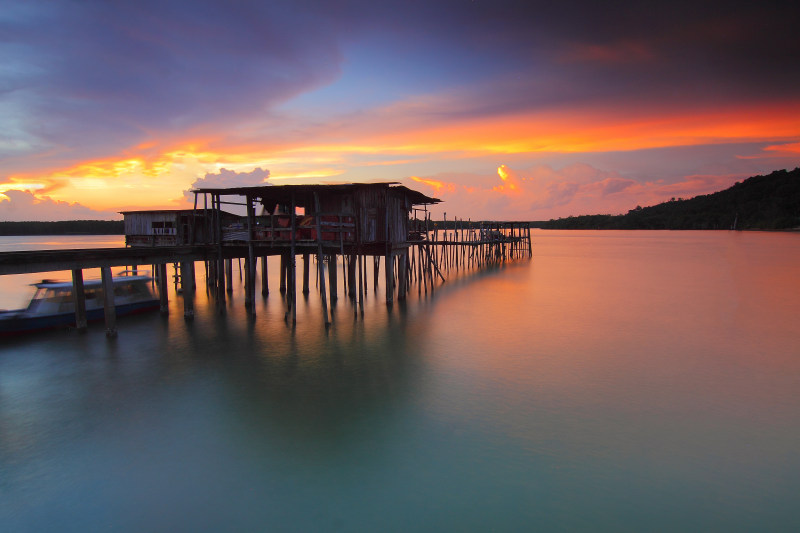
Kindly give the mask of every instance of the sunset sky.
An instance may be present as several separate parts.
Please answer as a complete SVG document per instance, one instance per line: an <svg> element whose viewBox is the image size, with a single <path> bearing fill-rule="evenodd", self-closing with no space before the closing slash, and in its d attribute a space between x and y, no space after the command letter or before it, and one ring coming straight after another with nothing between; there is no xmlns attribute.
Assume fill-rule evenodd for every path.
<svg viewBox="0 0 800 533"><path fill-rule="evenodd" d="M181 1L1 0L0 21L0 220L55 220L75 218L117 218L120 210L187 207L192 186L397 181L446 201L434 213L476 219L539 220L571 215L625 212L633 207L721 190L746 177L800 165L800 41L796 34L800 8L753 2L631 2L460 0L430 1Z"/></svg>

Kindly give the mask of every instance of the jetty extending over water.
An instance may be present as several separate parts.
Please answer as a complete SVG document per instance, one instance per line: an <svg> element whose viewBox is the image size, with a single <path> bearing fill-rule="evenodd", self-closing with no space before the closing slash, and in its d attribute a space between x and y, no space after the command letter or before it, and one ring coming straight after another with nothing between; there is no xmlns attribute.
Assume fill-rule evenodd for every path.
<svg viewBox="0 0 800 533"><path fill-rule="evenodd" d="M309 293L312 258L321 301L324 324L330 324L329 302L338 299L340 267L346 294L357 301L356 312L363 311L363 298L372 277L373 288L377 288L382 264L387 303L404 299L415 283L419 292L435 291L436 284L445 282L447 270L474 269L532 255L530 228L526 222L491 222L451 221L447 230L440 229L431 221L428 207L441 201L395 183L266 186L237 188L203 188L195 190L194 209L134 211L122 212L125 220L126 248L0 252L0 274L12 274L72 270L76 328L86 329L85 302L82 298L83 269L100 267L103 280L111 280L111 267L152 264L158 286L162 312L167 312L169 282L166 265L175 265L174 283L182 289L185 318L193 317L194 262L205 263L206 277L220 313L225 313L226 294L232 290L232 259L244 259L245 304L250 314L255 315L255 289L260 267L262 296L269 295L268 256L280 256L280 288L286 299L286 319L295 324L298 280L297 257L303 257L302 292ZM108 335L116 334L113 304L105 308ZM237 215L228 211L228 205L247 214Z"/></svg>

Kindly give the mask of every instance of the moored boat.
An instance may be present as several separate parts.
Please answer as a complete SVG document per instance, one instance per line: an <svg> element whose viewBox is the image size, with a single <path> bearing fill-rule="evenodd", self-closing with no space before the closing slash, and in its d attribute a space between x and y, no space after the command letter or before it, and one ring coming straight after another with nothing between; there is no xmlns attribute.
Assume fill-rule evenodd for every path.
<svg viewBox="0 0 800 533"><path fill-rule="evenodd" d="M0 311L0 335L5 336L25 333L64 326L75 325L75 308L72 282L44 280L38 283L32 284L36 290L27 308L9 311ZM150 288L152 277L148 275L132 274L129 270L118 274L112 280L114 291L114 302L117 317L159 308L159 301ZM98 279L84 280L85 305L87 321L100 320L104 318L104 295L102 281Z"/></svg>

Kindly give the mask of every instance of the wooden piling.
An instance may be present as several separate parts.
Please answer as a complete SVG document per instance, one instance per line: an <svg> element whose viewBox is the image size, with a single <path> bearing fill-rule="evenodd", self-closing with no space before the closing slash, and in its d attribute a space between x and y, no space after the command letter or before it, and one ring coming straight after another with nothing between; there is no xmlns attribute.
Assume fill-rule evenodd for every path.
<svg viewBox="0 0 800 533"><path fill-rule="evenodd" d="M380 256L373 256L373 286L374 292L377 292L379 279L380 261Z"/></svg>
<svg viewBox="0 0 800 533"><path fill-rule="evenodd" d="M348 296L352 299L356 298L357 283L356 282L356 256L353 252L348 257L347 268Z"/></svg>
<svg viewBox="0 0 800 533"><path fill-rule="evenodd" d="M303 257L303 286L302 291L306 296L310 292L309 288L310 268L310 254L304 252Z"/></svg>
<svg viewBox="0 0 800 533"><path fill-rule="evenodd" d="M297 229L296 220L296 201L295 194L292 192L291 199L291 204L290 221L291 229L290 252L290 266L291 270L290 274L291 292L291 306L292 324L296 325L296 299L297 293L296 289L297 285L296 272L296 233Z"/></svg>
<svg viewBox="0 0 800 533"><path fill-rule="evenodd" d="M287 252L282 252L280 256L280 274L279 291L283 294L285 294L287 289L288 257Z"/></svg>
<svg viewBox="0 0 800 533"><path fill-rule="evenodd" d="M85 303L85 292L83 280L83 274L81 269L72 269L73 287L73 299L75 315L76 328L79 333L83 333L87 331L87 323Z"/></svg>
<svg viewBox="0 0 800 533"><path fill-rule="evenodd" d="M385 259L385 266L386 300L387 303L393 303L394 283L394 278L393 257L392 252L387 252Z"/></svg>
<svg viewBox="0 0 800 533"><path fill-rule="evenodd" d="M255 256L254 243L255 214L254 199L251 195L246 195L247 211L248 241L248 254L245 261L246 269L246 281L245 286L246 290L245 301L245 305L248 310L251 317L255 316L256 312L255 299L256 260Z"/></svg>
<svg viewBox="0 0 800 533"><path fill-rule="evenodd" d="M109 267L101 267L101 277L103 289L104 301L104 314L106 330L106 336L112 338L117 336L116 317L116 313L113 282L111 268Z"/></svg>
<svg viewBox="0 0 800 533"><path fill-rule="evenodd" d="M328 256L328 267L330 290L330 299L331 305L338 300L337 260L337 256L335 253Z"/></svg>
<svg viewBox="0 0 800 533"><path fill-rule="evenodd" d="M194 262L190 261L180 263L182 291L184 302L184 319L191 320L194 316L194 293L193 289L194 279Z"/></svg>
<svg viewBox="0 0 800 533"><path fill-rule="evenodd" d="M167 315L169 311L168 300L167 266L165 262L157 265L158 273L157 277L160 305L160 312Z"/></svg>
<svg viewBox="0 0 800 533"><path fill-rule="evenodd" d="M318 195L315 191L314 198L316 215L315 217L316 221L317 251L317 260L320 290L321 300L323 308L323 315L326 328L330 323L326 294L325 279L323 255L322 236L321 218L320 213L320 204ZM306 253L305 261L306 269L308 265L308 256ZM335 264L333 269L335 272Z"/></svg>
<svg viewBox="0 0 800 533"><path fill-rule="evenodd" d="M225 272L224 276L225 280L225 290L228 294L233 292L233 268L232 259L224 259L225 265Z"/></svg>
<svg viewBox="0 0 800 533"><path fill-rule="evenodd" d="M407 249L398 254L398 300L405 300L408 280L407 273Z"/></svg>
<svg viewBox="0 0 800 533"><path fill-rule="evenodd" d="M268 267L268 255L261 256L261 281L262 285L261 292L262 296L267 296L269 293Z"/></svg>

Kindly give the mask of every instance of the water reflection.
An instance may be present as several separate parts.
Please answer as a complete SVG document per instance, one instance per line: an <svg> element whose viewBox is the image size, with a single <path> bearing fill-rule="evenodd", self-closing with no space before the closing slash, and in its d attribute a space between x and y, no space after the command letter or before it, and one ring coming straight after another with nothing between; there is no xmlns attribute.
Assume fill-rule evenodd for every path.
<svg viewBox="0 0 800 533"><path fill-rule="evenodd" d="M800 337L792 319L798 315L800 247L796 236L699 232L534 232L535 259L450 279L431 296L413 289L409 301L386 306L381 288L368 290L363 319L348 298L338 299L333 326L325 330L318 296L298 297L298 323L294 328L284 320L286 305L278 291L256 301L256 318L246 315L240 284L226 300L227 314L218 314L206 291L199 266L195 320L184 321L181 296L170 295L170 314L124 317L117 339L107 340L101 326L82 336L63 330L0 345L0 524L9 530L163 529L380 530L692 530L793 530L800 526L794 511L800 491L800 397Z"/></svg>

